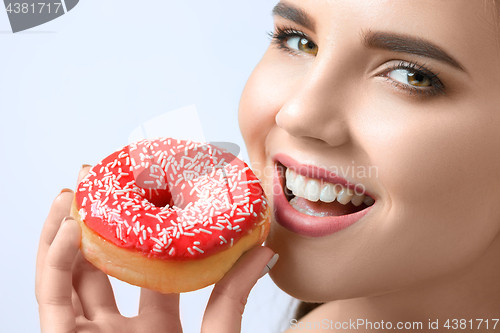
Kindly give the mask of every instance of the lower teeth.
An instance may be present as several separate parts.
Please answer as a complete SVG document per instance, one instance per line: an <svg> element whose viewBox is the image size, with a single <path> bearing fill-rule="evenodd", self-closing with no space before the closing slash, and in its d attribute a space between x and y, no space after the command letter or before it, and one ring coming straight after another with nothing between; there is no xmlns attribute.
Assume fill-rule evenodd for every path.
<svg viewBox="0 0 500 333"><path fill-rule="evenodd" d="M325 212L317 212L313 210L305 208L299 207L296 202L297 197L295 197L289 201L290 205L296 210L302 213L310 216L321 217L330 216Z"/></svg>

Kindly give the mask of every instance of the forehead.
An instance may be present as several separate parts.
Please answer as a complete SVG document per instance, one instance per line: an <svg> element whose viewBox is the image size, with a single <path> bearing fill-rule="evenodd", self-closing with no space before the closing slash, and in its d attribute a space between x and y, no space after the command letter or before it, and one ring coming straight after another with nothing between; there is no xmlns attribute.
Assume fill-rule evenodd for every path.
<svg viewBox="0 0 500 333"><path fill-rule="evenodd" d="M279 3L300 9L309 20L318 45L325 42L336 42L344 36L354 37L351 42L362 42L361 32L368 31L395 32L428 40L448 51L472 70L481 70L481 63L498 63L499 47L500 36L497 32L498 14L493 0L341 0L286 0Z"/></svg>

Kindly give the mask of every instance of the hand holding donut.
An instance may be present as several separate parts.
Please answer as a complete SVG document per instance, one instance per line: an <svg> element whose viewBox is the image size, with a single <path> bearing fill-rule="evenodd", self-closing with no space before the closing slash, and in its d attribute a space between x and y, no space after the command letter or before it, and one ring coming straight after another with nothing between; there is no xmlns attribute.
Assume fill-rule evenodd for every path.
<svg viewBox="0 0 500 333"><path fill-rule="evenodd" d="M79 250L81 235L80 227L76 221L68 217L73 199L73 191L63 190L53 203L42 230L37 259L36 282L36 295L39 306L41 333L76 332L159 332L178 333L182 332L179 317L179 294L165 294L141 288L141 294L138 317L125 318L119 314L108 277L102 272L86 261ZM241 317L248 294L262 273L269 269L264 269L273 256L273 252L268 248L258 246L243 255L215 286L206 309L202 326L202 332L236 332L240 331ZM79 177L79 183L90 170L86 167L81 170Z"/></svg>

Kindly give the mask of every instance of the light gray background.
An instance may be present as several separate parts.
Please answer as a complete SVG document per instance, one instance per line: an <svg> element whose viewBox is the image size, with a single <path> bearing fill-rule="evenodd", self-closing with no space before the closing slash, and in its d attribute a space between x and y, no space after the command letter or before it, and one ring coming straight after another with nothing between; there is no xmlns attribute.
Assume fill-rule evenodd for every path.
<svg viewBox="0 0 500 333"><path fill-rule="evenodd" d="M271 10L277 0L235 1L164 1L101 0L97 1L82 1L71 11L55 20L21 33L11 34L6 12L0 9L0 218L2 237L0 244L0 332L39 332L37 305L34 294L35 259L40 231L52 201L63 187L74 188L78 171L82 163L94 164L116 149L128 143L129 133L142 124L171 110L195 104L207 141L230 141L241 145L245 159L246 153L237 123L237 109L240 95L248 77L269 44L266 32L272 29ZM277 288L267 276L258 282L251 294L243 321L243 332L279 332L286 324L286 312L291 299ZM211 290L207 288L200 291L181 295L181 315L186 333L198 332L203 311ZM120 309L127 316L135 315L138 299L138 289L113 280Z"/></svg>

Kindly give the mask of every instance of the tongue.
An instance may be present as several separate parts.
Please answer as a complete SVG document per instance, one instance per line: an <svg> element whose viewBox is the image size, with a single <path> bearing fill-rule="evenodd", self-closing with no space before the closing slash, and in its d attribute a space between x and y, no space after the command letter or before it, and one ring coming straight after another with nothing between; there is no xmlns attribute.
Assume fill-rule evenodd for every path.
<svg viewBox="0 0 500 333"><path fill-rule="evenodd" d="M313 202L301 197L295 197L290 200L290 205L297 210L302 213L313 216L325 217L326 216L338 216L350 214L355 212L359 210L359 208L350 203L346 205L341 204L336 201L329 203L325 203L321 201Z"/></svg>

